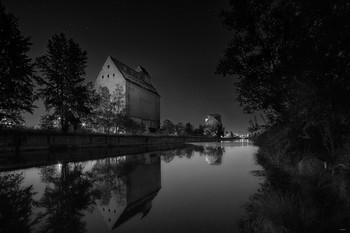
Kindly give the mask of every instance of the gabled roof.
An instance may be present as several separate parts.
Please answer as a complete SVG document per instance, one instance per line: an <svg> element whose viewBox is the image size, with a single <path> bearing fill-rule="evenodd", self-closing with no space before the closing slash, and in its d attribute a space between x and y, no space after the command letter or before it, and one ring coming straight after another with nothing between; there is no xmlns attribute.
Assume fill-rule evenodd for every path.
<svg viewBox="0 0 350 233"><path fill-rule="evenodd" d="M151 83L147 83L145 80L145 76L147 75L149 76L147 71L142 67L141 72L139 70L139 72L131 68L123 63L112 57L110 58L122 74L126 81L131 82L131 83L149 91L158 95L159 97L159 94L155 88ZM147 72L142 72L145 71Z"/></svg>
<svg viewBox="0 0 350 233"><path fill-rule="evenodd" d="M154 193L149 194L146 196L133 203L129 204L128 205L127 207L123 212L114 225L112 229L114 229L118 227L139 213L143 213L142 214L141 218L145 217L149 212L152 206L151 202L157 194L159 192L160 188L153 192Z"/></svg>

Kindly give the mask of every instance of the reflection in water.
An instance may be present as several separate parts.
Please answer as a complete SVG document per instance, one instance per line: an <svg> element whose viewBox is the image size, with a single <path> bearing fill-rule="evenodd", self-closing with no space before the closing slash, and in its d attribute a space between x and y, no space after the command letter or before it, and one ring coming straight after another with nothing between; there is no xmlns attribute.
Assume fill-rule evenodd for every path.
<svg viewBox="0 0 350 233"><path fill-rule="evenodd" d="M211 165L221 165L222 163L222 158L223 154L225 151L226 150L222 147L216 146L218 147L209 146L208 147L207 146L203 152L203 153L205 156L207 162Z"/></svg>
<svg viewBox="0 0 350 233"><path fill-rule="evenodd" d="M251 143L249 139L240 139L240 146L243 147L247 147L251 146Z"/></svg>
<svg viewBox="0 0 350 233"><path fill-rule="evenodd" d="M96 232L105 233L113 231L122 232L196 232L200 231L213 232L235 232L235 225L233 221L227 221L227 216L233 216L240 212L239 207L256 188L258 180L248 175L248 171L256 166L251 164L251 158L255 148L240 148L240 142L226 142L224 143L206 143L187 146L181 149L153 152L143 152L139 154L112 157L88 161L81 163L58 160L62 162L36 168L25 169L23 175L15 172L0 173L0 232ZM221 165L214 168L206 164L213 165ZM243 181L247 186L241 188ZM144 218L138 222L136 217Z"/></svg>
<svg viewBox="0 0 350 233"><path fill-rule="evenodd" d="M96 201L97 207L103 218L107 226L110 230L116 228L135 215L140 213L142 218L148 214L152 206L152 201L157 194L161 187L160 158L155 152L151 154L143 154L132 156L127 156L107 159L98 161L92 169L93 176L96 180L95 187L101 194L100 198Z"/></svg>
<svg viewBox="0 0 350 233"><path fill-rule="evenodd" d="M174 150L165 152L162 153L161 158L161 159L167 163L171 162L175 157L181 158L185 157L189 159L191 159L195 152L199 152L197 153L201 156L204 156L207 163L211 165L221 165L222 163L222 159L223 155L225 152L225 148L223 147L219 144L209 144L211 145L201 146L192 146L187 148Z"/></svg>
<svg viewBox="0 0 350 233"><path fill-rule="evenodd" d="M49 166L40 168L41 181L46 184L45 190L43 195L38 202L38 206L46 211L39 213L40 218L42 218L42 224L40 227L40 232L86 232L85 226L87 224L81 220L84 215L82 213L83 210L88 210L92 211L91 205L94 201L96 193L92 185L92 181L86 172L83 172L84 167L80 164L70 163L72 164L65 163L55 166Z"/></svg>
<svg viewBox="0 0 350 233"><path fill-rule="evenodd" d="M252 172L257 176L263 176L265 179L257 193L253 195L245 206L246 214L241 220L240 225L241 232L299 232L350 232L350 171L344 167L330 168L325 168L323 163L315 157L305 157L301 160L295 163L291 162L280 163L279 165L270 163L264 156L258 153L256 157L265 170Z"/></svg>
<svg viewBox="0 0 350 233"><path fill-rule="evenodd" d="M23 174L14 173L10 174L4 173L0 175L0 232L31 232L32 228L37 222L39 218L31 218L32 212L33 214L32 208L34 204L34 201L32 197L34 195L32 186L23 186Z"/></svg>

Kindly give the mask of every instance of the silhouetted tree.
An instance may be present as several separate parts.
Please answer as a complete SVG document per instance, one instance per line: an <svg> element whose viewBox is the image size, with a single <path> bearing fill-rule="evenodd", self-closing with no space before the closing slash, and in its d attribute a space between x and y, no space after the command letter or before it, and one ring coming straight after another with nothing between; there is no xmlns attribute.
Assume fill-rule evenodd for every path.
<svg viewBox="0 0 350 233"><path fill-rule="evenodd" d="M46 54L36 59L37 66L44 79L39 83L43 86L39 90L40 97L44 99L44 103L47 111L53 110L53 113L60 116L61 126L62 132L68 132L70 125L76 126L80 119L84 117L90 113L92 109L90 98L90 93L92 88L92 84L84 85L84 78L87 59L87 51L82 51L78 44L71 39L68 40L65 35L61 33L60 35L54 35L48 42Z"/></svg>
<svg viewBox="0 0 350 233"><path fill-rule="evenodd" d="M175 126L173 122L167 119L163 121L161 125L161 129L164 133L169 134L174 134L175 132Z"/></svg>
<svg viewBox="0 0 350 233"><path fill-rule="evenodd" d="M10 173L6 174L0 175L0 232L32 232L32 229L39 219L40 218L31 216L34 215L32 209L35 203L33 196L34 194L32 186L24 186L23 183L24 178L23 174L15 173Z"/></svg>
<svg viewBox="0 0 350 233"><path fill-rule="evenodd" d="M186 122L185 129L185 133L188 135L193 135L194 131L194 127L189 121L187 124Z"/></svg>
<svg viewBox="0 0 350 233"><path fill-rule="evenodd" d="M52 129L56 129L60 128L60 123L59 119L57 115L56 116L51 114L47 114L42 116L41 117L39 125L40 129L44 129L48 130Z"/></svg>
<svg viewBox="0 0 350 233"><path fill-rule="evenodd" d="M71 165L64 163L58 167L52 166L44 167L40 169L40 173L42 182L46 183L44 194L39 201L38 206L46 210L41 216L43 225L41 227L40 232L85 232L85 223L81 220L83 216L82 210L91 210L91 207L97 194L92 185L92 182L89 177L88 174L83 172L83 166L76 164Z"/></svg>
<svg viewBox="0 0 350 233"><path fill-rule="evenodd" d="M211 124L205 125L204 130L204 134L210 136L215 137L219 137L224 136L224 128L222 124L220 123L213 123L215 124Z"/></svg>
<svg viewBox="0 0 350 233"><path fill-rule="evenodd" d="M290 125L290 135L295 135L296 141L300 138L317 140L330 153L340 145L341 137L345 130L349 131L350 103L350 72L349 68L350 56L349 30L350 24L350 5L345 1L301 1L297 0L265 1L253 0L249 1L230 0L231 10L221 13L225 25L232 33L233 37L226 50L223 58L218 65L217 72L223 75L236 75L237 79L236 87L239 101L247 113L262 111L266 114L268 124L272 125L281 123Z"/></svg>
<svg viewBox="0 0 350 233"><path fill-rule="evenodd" d="M29 50L31 44L29 38L22 35L18 25L18 19L13 14L5 12L5 8L0 1L0 127L3 125L16 125L23 123L22 112L28 112L32 113L34 107L33 103L35 99L34 96L34 80L36 79L33 74L33 65L30 58L26 54Z"/></svg>
<svg viewBox="0 0 350 233"><path fill-rule="evenodd" d="M204 134L204 126L200 124L199 124L198 128L195 129L195 134L199 136L203 136Z"/></svg>
<svg viewBox="0 0 350 233"><path fill-rule="evenodd" d="M185 125L184 127L183 123L179 122L181 123L179 123L176 125L175 126L175 131L176 135L183 135L185 132Z"/></svg>

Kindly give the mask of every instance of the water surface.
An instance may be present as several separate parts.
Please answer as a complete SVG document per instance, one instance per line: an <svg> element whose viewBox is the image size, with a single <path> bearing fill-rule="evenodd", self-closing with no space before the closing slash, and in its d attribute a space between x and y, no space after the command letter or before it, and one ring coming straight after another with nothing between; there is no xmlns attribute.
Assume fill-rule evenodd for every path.
<svg viewBox="0 0 350 233"><path fill-rule="evenodd" d="M250 171L258 169L253 157L257 149L248 142L243 140L234 142L208 143L196 143L181 149L157 152L150 152L132 155L113 156L106 158L81 162L59 162L55 164L1 173L1 198L7 198L7 203L0 201L2 222L1 230L12 230L16 228L22 231L41 232L158 232L237 232L237 222L244 211L242 206L258 188L259 178L251 175Z"/></svg>

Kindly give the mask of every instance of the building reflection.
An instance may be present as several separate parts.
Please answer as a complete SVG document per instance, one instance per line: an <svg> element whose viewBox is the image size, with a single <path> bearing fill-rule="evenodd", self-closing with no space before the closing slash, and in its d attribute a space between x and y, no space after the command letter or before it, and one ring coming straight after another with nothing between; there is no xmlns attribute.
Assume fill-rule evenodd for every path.
<svg viewBox="0 0 350 233"><path fill-rule="evenodd" d="M154 199L161 187L160 156L156 153L149 153L130 156L125 156L101 160L96 163L92 169L93 175L96 179L95 185L101 196L96 201L96 205L108 228L111 230L116 228L138 214L142 218L148 214L152 207L152 200Z"/></svg>
<svg viewBox="0 0 350 233"><path fill-rule="evenodd" d="M251 146L250 140L248 139L241 139L239 140L240 144L240 147L247 147Z"/></svg>
<svg viewBox="0 0 350 233"><path fill-rule="evenodd" d="M208 164L213 165L221 165L222 163L222 161L223 155L225 151L223 147L213 147L207 146L209 147L205 147L205 149L203 153L205 156L205 160L206 160Z"/></svg>

